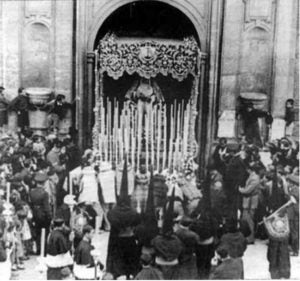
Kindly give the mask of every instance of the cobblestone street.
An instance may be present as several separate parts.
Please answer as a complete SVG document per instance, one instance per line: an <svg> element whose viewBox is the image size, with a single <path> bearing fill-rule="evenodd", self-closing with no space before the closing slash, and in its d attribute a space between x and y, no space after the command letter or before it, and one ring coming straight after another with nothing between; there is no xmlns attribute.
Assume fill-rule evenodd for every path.
<svg viewBox="0 0 300 281"><path fill-rule="evenodd" d="M254 245L249 245L246 251L244 258L245 279L270 279L268 268L268 262L266 258L267 244L266 246L267 241L262 241L258 240ZM38 260L36 256L32 256L29 260L25 262L26 270L14 272L12 276L12 280L27 280L31 279L38 280L46 280L46 272L40 272L38 269ZM101 234L96 236L93 242L96 247L101 249L103 253L103 264L106 259L107 247L108 236L108 232L104 232ZM291 279L300 279L300 257L291 257Z"/></svg>

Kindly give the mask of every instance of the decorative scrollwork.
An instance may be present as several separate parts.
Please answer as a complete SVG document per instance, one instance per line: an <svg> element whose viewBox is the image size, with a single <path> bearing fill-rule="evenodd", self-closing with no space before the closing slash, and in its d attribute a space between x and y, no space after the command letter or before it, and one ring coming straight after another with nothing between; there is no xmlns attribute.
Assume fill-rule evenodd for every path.
<svg viewBox="0 0 300 281"><path fill-rule="evenodd" d="M139 75L148 79L155 76L160 73L165 76L171 74L173 78L181 81L186 78L190 74L196 76L197 70L197 61L200 51L196 41L193 37L186 38L182 41L167 40L137 39L121 39L112 34L113 35L106 35L100 42L98 47L100 70L102 73L107 72L107 74L115 79L119 78L126 72L129 74L138 73Z"/></svg>

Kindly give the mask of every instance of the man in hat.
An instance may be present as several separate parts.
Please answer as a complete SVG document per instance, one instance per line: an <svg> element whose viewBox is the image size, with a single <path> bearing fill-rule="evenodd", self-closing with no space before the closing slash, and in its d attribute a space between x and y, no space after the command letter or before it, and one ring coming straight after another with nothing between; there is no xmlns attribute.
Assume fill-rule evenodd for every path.
<svg viewBox="0 0 300 281"><path fill-rule="evenodd" d="M218 172L224 175L226 170L226 159L228 155L227 140L226 138L220 138L219 141L218 145L216 147L212 156L214 163L214 165Z"/></svg>
<svg viewBox="0 0 300 281"><path fill-rule="evenodd" d="M48 193L44 190L44 184L47 179L47 175L41 172L37 172L33 180L36 182L36 187L30 190L29 197L30 205L33 212L33 221L35 232L35 239L37 247L37 254L39 254L41 249L40 250L41 232L42 228L45 228L46 232L46 237L49 232L49 229L52 217L50 204L49 203L49 197Z"/></svg>
<svg viewBox="0 0 300 281"><path fill-rule="evenodd" d="M0 86L0 127L1 127L6 124L7 124L7 107L9 103L9 102L4 95L3 91L6 89L2 86Z"/></svg>
<svg viewBox="0 0 300 281"><path fill-rule="evenodd" d="M47 254L46 258L47 272L47 280L61 280L62 278L61 270L65 267L71 266L73 264L73 260L71 256L70 251L71 245L70 240L72 240L72 236L67 237L70 233L69 229L65 228L64 221L62 218L56 218L53 222L53 227L54 227L47 240Z"/></svg>
<svg viewBox="0 0 300 281"><path fill-rule="evenodd" d="M65 97L64 95L60 94L58 94L55 99L54 99L47 103L44 107L44 109L46 109L50 115L50 127L58 127L59 120L62 120L66 115L68 109L71 108L71 104L66 102Z"/></svg>
<svg viewBox="0 0 300 281"><path fill-rule="evenodd" d="M270 113L265 111L255 109L253 103L249 102L245 107L244 106L240 112L240 113L244 123L244 131L247 143L252 143L258 146L258 147L262 147L262 140L260 135L260 131L258 119L261 118L265 118L267 124L269 125L272 123L273 119Z"/></svg>
<svg viewBox="0 0 300 281"><path fill-rule="evenodd" d="M28 113L29 103L29 99L27 95L26 94L25 89L21 87L21 88L18 89L18 96L13 99L10 103L8 107L9 110L14 111L17 113L18 117L18 126L22 129L29 125Z"/></svg>
<svg viewBox="0 0 300 281"><path fill-rule="evenodd" d="M139 215L135 210L131 208L130 198L128 194L128 183L127 162L125 157L121 186L120 194L117 198L117 203L115 207L107 213L108 219L111 225L111 228L108 245L107 264L107 271L111 273L115 279L121 276L125 275L127 279L137 274L139 270L139 259L140 253L133 230L134 226L138 225L139 221Z"/></svg>

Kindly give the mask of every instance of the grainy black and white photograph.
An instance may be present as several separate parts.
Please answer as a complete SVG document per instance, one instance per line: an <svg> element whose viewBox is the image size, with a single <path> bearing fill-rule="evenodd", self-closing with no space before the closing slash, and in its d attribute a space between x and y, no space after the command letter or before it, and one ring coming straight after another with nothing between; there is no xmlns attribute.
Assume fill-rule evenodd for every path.
<svg viewBox="0 0 300 281"><path fill-rule="evenodd" d="M0 0L0 280L243 280L300 279L299 232L299 0Z"/></svg>

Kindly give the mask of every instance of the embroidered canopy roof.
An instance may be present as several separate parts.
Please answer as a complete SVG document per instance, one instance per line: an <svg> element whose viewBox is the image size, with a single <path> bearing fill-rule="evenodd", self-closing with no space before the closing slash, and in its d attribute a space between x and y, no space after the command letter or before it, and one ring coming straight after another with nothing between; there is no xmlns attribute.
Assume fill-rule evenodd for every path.
<svg viewBox="0 0 300 281"><path fill-rule="evenodd" d="M142 77L148 78L155 77L158 73L166 76L171 74L174 79L181 81L191 74L196 77L199 66L199 60L201 53L196 41L193 37L186 38L182 41L176 40L172 40L145 38L119 38L112 34L107 34L100 42L98 47L99 57L98 63L100 72L103 73L105 72L116 80L122 76L125 72L129 74L137 73Z"/></svg>

